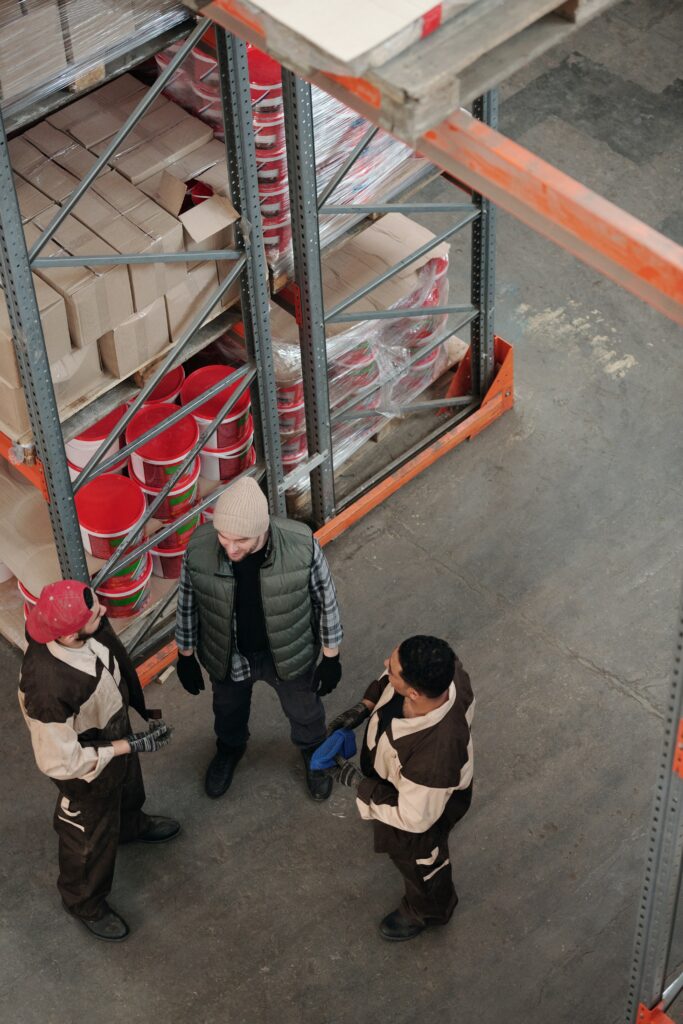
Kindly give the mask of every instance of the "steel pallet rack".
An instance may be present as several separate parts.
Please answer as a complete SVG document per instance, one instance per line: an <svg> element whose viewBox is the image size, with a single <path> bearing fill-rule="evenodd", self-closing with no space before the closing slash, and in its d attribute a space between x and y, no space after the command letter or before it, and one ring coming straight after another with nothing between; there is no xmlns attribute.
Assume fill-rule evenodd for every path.
<svg viewBox="0 0 683 1024"><path fill-rule="evenodd" d="M295 289L303 304L302 351L310 458L305 466L284 477L281 458L276 393L268 315L269 284L263 246L245 45L239 38L218 30L216 40L233 203L241 216L237 250L186 254L76 258L40 255L43 248L202 36L211 22L200 22L34 246L27 253L9 160L6 130L0 117L0 213L1 271L7 294L21 381L25 391L33 440L21 446L0 435L0 453L17 463L17 468L44 492L47 501L62 574L87 579L89 574L72 496L79 488L232 382L240 384L215 420L220 419L250 384L258 391L256 434L260 457L253 472L264 478L272 511L286 514L285 492L311 474L313 525L333 530L323 541L337 534L346 524L334 513L343 506L335 498L322 300L318 216L340 212L328 201L377 131L370 130L320 196L316 196L314 144L310 86L287 72L284 77L285 110L295 258ZM232 271L198 313L189 327L139 393L124 381L60 425L32 282L31 268L152 262L162 260L232 259ZM347 223L354 228L365 218L392 211L458 213L461 220L400 264L406 265L460 229L472 223L472 304L440 307L435 313L459 313L458 326L442 335L429 347L433 350L463 325L472 323L473 358L462 377L466 384L462 393L437 403L455 408L455 416L441 424L423 444L413 445L396 464L410 460L425 443L449 432L455 444L512 405L511 354L507 354L505 399L490 407L477 427L467 423L468 415L479 408L494 371L493 268L494 213L489 203L478 194L468 203L436 204L399 204L400 191L386 192L384 204L342 207ZM108 459L104 454L165 373L215 338L236 317L228 312L205 326L203 322L238 275L249 362L229 379ZM168 633L176 588L159 587L162 592L153 608L125 628L125 638L138 659L153 655L142 671L146 682L173 659L173 645L156 650ZM72 486L62 444L125 400L131 402L125 416ZM132 552L133 530L93 580L99 585L172 532L168 527ZM192 460L215 424L211 424L147 512L148 520ZM49 97L39 107L15 110L10 125L23 127L59 102ZM487 123L495 122L495 99L492 95L480 101L477 112ZM356 319L341 309L330 311L329 318ZM338 417L354 417L354 409L343 407ZM417 310L401 310L401 317L420 314ZM157 40L159 46L168 44L167 32ZM200 507L216 499L213 491ZM432 406L422 402L416 412ZM150 42L142 55L153 52Z"/></svg>
<svg viewBox="0 0 683 1024"><path fill-rule="evenodd" d="M238 384L177 471L146 510L145 522L149 520L220 421L249 386L258 396L254 411L258 426L258 462L250 472L265 476L273 512L284 512L284 500L279 484L282 475L277 413L273 400L274 379L268 317L269 281L264 252L256 174L250 94L245 44L236 37L217 32L217 49L231 191L240 220L236 249L196 253L73 257L40 255L43 249L116 150L146 112L174 72L208 28L208 21L196 25L166 68L31 249L27 251L9 157L6 131L0 114L0 264L21 382L24 390L34 443L19 449L4 437L2 455L13 455L19 469L45 492L62 575L85 580L90 578L74 503L74 493L98 473L111 469L121 456L106 458L106 451L165 374L215 334L201 325L238 277L249 359L244 366L156 428L150 429L121 451L124 457L231 384ZM199 259L231 261L230 272L194 317L193 321L130 404L123 418L73 484L69 477L62 432L31 273L33 268L106 264L126 264ZM169 635L167 626L158 629L175 596L172 588L142 622L131 625L130 646L138 658L158 646L160 634ZM167 527L130 553L139 528L132 530L94 577L93 584L100 584L173 531ZM99 404L77 417L78 428L71 427L70 434L103 415ZM215 491L197 507L206 507L219 491ZM188 514L176 520L175 527L189 519Z"/></svg>

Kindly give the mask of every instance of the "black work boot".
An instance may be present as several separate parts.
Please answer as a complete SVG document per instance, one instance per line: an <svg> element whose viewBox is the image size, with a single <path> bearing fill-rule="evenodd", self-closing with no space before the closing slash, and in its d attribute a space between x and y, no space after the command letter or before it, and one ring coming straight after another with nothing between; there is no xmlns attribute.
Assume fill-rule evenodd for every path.
<svg viewBox="0 0 683 1024"><path fill-rule="evenodd" d="M405 917L399 908L386 916L380 923L379 929L383 938L389 941L407 941L419 935L428 926L425 924L421 924Z"/></svg>
<svg viewBox="0 0 683 1024"><path fill-rule="evenodd" d="M127 843L136 842L155 844L166 842L176 837L181 831L180 823L174 819L168 817L143 814L140 831L133 838L122 840L122 845Z"/></svg>
<svg viewBox="0 0 683 1024"><path fill-rule="evenodd" d="M125 921L106 903L103 903L103 913L96 919L86 919L71 914L94 936L102 941L119 942L125 940L129 934L129 928Z"/></svg>
<svg viewBox="0 0 683 1024"><path fill-rule="evenodd" d="M238 747L227 747L219 745L216 754L208 766L205 779L205 793L212 798L217 798L223 795L230 787L236 766L246 750L246 743Z"/></svg>
<svg viewBox="0 0 683 1024"><path fill-rule="evenodd" d="M312 755L319 745L319 744L305 748L301 748L301 753L304 761L307 787L310 795L315 801L323 801L329 798L331 794L333 786L333 779L324 771L310 769L310 762Z"/></svg>

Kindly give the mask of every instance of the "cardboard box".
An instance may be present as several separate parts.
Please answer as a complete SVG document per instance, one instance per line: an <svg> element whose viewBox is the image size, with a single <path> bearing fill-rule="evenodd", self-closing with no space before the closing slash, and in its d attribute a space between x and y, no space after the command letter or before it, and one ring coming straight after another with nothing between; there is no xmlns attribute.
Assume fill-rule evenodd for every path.
<svg viewBox="0 0 683 1024"><path fill-rule="evenodd" d="M120 253L162 253L183 251L183 234L181 224L140 193L140 202L129 210L125 215L118 212L100 196L94 195L83 201L83 221ZM171 263L158 262L142 265L128 265L135 310L141 311L184 280L187 272L187 266L185 262ZM80 218L80 203L74 215ZM107 193L107 181L102 192Z"/></svg>
<svg viewBox="0 0 683 1024"><path fill-rule="evenodd" d="M62 35L60 15L56 2L52 0L33 0L29 10L18 4L3 4L2 23L0 30L0 94L5 103L54 79L66 68L67 64Z"/></svg>
<svg viewBox="0 0 683 1024"><path fill-rule="evenodd" d="M92 191L106 199L118 212L127 215L133 209L147 200L147 196L136 186L132 184L115 170L106 170L94 180L91 186Z"/></svg>
<svg viewBox="0 0 683 1024"><path fill-rule="evenodd" d="M77 178L79 181L83 179L97 161L96 156L72 140L72 144L70 148L58 153L54 158L54 162Z"/></svg>
<svg viewBox="0 0 683 1024"><path fill-rule="evenodd" d="M153 175L140 184L140 189L174 215L178 213L184 197L184 190L179 204L177 202L178 186L192 180L204 181L207 173L218 164L222 164L227 181L227 168L224 145L215 138L204 145L169 164L163 171ZM216 193L229 197L229 190L213 189ZM172 182L175 182L175 191L172 190Z"/></svg>
<svg viewBox="0 0 683 1024"><path fill-rule="evenodd" d="M52 158L70 149L74 144L74 140L66 133L56 128L48 121L44 120L37 123L27 130L21 138L30 143L47 157Z"/></svg>
<svg viewBox="0 0 683 1024"><path fill-rule="evenodd" d="M64 297L72 343L79 348L88 346L134 312L127 268L121 265L92 268L85 267L41 268L35 272ZM72 216L68 216L56 233L54 239L43 250L44 256L63 254L78 256L95 255L107 255L113 251L106 244ZM54 210L48 210L35 221L25 225L27 245L32 246L54 214Z"/></svg>
<svg viewBox="0 0 683 1024"><path fill-rule="evenodd" d="M185 281L166 295L165 299L167 308L169 328L172 342L177 342L183 335L201 307L218 285L216 263L204 262L190 270ZM207 318L207 323L221 312L219 303Z"/></svg>
<svg viewBox="0 0 683 1024"><path fill-rule="evenodd" d="M149 360L166 349L169 344L169 333L165 300L162 296L146 309L136 313L98 341L102 363L109 372L119 378L128 377Z"/></svg>
<svg viewBox="0 0 683 1024"><path fill-rule="evenodd" d="M57 362L72 351L64 299L40 278L33 274L33 280L49 362ZM0 290L0 376L10 387L20 387L20 380L13 343L11 326L4 296Z"/></svg>
<svg viewBox="0 0 683 1024"><path fill-rule="evenodd" d="M78 179L53 161L43 158L43 163L33 170L29 178L31 184L53 202L59 205L65 201L75 189L79 183Z"/></svg>
<svg viewBox="0 0 683 1024"><path fill-rule="evenodd" d="M31 220L53 205L50 199L28 182L18 176L15 176L15 184L17 199L23 224Z"/></svg>
<svg viewBox="0 0 683 1024"><path fill-rule="evenodd" d="M135 22L131 3L119 0L70 0L63 7L66 50L70 61L77 64L92 58L104 51L112 49L135 34Z"/></svg>
<svg viewBox="0 0 683 1024"><path fill-rule="evenodd" d="M103 90L99 89L96 93L87 94L48 116L47 121L54 127L65 132L70 131L71 126L77 124L98 113L101 109L96 98L97 94Z"/></svg>
<svg viewBox="0 0 683 1024"><path fill-rule="evenodd" d="M185 119L155 138L153 142L146 142L132 150L114 158L109 163L135 185L164 169L168 165L182 156L205 144L213 135L211 127L187 114Z"/></svg>
<svg viewBox="0 0 683 1024"><path fill-rule="evenodd" d="M45 156L34 146L29 143L25 138L20 136L12 139L8 142L8 149L11 165L14 171L22 175L25 179L30 181L34 172L45 162Z"/></svg>
<svg viewBox="0 0 683 1024"><path fill-rule="evenodd" d="M86 193L75 208L73 216L110 247L115 252L121 254L142 254L152 249L152 240L125 217L119 213L99 195L92 193ZM143 310L167 290L163 267L159 268L155 265L135 265L122 266L129 276L134 309Z"/></svg>
<svg viewBox="0 0 683 1024"><path fill-rule="evenodd" d="M58 406L61 411L66 410L70 404L98 390L107 378L101 369L97 344L72 352L50 367ZM30 427L23 390L19 387L13 387L0 378L0 419L16 438L29 431Z"/></svg>
<svg viewBox="0 0 683 1024"><path fill-rule="evenodd" d="M187 251L192 252L234 248L234 224L240 217L227 199L215 195L179 216L179 219L183 226L185 234L185 247Z"/></svg>

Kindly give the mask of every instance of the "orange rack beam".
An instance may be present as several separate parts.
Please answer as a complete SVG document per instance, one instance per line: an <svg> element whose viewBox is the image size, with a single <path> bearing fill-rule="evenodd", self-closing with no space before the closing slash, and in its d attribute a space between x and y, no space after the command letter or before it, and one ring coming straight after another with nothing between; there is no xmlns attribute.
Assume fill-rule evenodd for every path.
<svg viewBox="0 0 683 1024"><path fill-rule="evenodd" d="M473 438L514 405L514 347L496 335L494 342L496 372L493 382L480 407L465 420L436 440L397 471L391 474L345 510L322 526L315 534L321 545L329 543L429 466L464 441ZM177 649L175 642L169 642L137 668L143 687L155 680L177 659ZM448 393L448 397L457 397L471 393L470 355L469 350L455 374Z"/></svg>
<svg viewBox="0 0 683 1024"><path fill-rule="evenodd" d="M13 443L9 437L0 432L0 456L7 461L19 472L35 487L41 492L45 500L49 502L49 496L43 466L40 460L36 457L31 464L15 462L12 456Z"/></svg>
<svg viewBox="0 0 683 1024"><path fill-rule="evenodd" d="M437 126L416 139L402 139L450 175L486 197L677 322L683 324L683 248L495 130L459 109ZM285 59L292 70L375 122L383 101L378 87L365 79L334 75L315 69L298 67ZM230 31L267 50L262 27L237 0L214 0L201 8L202 14Z"/></svg>

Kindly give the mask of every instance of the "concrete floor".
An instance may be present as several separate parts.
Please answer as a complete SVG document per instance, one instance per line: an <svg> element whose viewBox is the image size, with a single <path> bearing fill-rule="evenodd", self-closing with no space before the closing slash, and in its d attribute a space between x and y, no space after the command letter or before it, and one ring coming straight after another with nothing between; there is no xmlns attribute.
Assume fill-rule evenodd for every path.
<svg viewBox="0 0 683 1024"><path fill-rule="evenodd" d="M181 817L185 833L169 847L122 849L112 901L133 926L130 940L119 948L96 943L62 914L54 888L56 843L50 822L55 791L34 767L14 695L18 657L5 648L0 734L5 764L1 843L0 1018L21 1024L116 1023L132 1020L240 1024L341 1024L387 1020L400 1024L476 1019L497 1024L622 1020L653 785L660 745L681 566L681 338L671 323L503 214L499 218L498 331L516 345L517 405L513 412L412 483L332 545L328 551L342 598L347 636L343 683L327 703L332 714L355 701L392 646L412 632L429 631L450 638L471 674L477 695L475 803L451 841L461 903L450 927L396 948L379 940L376 922L397 903L400 885L388 861L371 853L371 836L344 790L320 807L304 797L302 773L273 693L257 689L251 745L228 796L213 803L202 794L202 775L212 750L209 698L186 696L174 679L150 698L176 726L173 747L145 761L150 809ZM682 240L680 55L683 31L678 0L626 0L505 86L501 129L642 218Z"/></svg>

